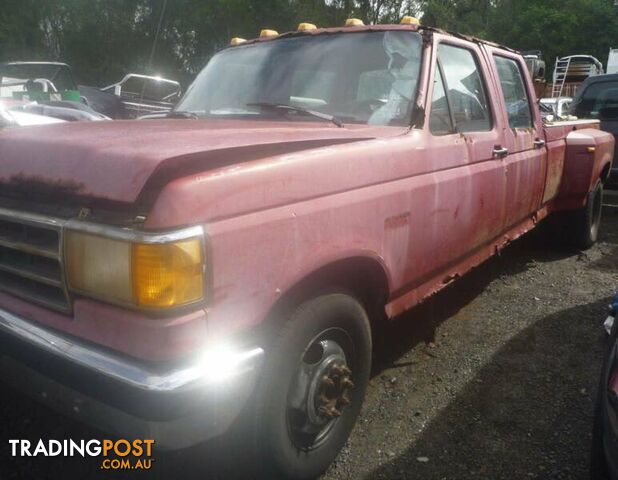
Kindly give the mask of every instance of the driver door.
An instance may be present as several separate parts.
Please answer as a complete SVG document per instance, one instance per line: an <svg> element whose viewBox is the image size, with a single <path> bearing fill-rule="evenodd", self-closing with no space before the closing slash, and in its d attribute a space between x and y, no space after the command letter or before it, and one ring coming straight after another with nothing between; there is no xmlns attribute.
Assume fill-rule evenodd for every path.
<svg viewBox="0 0 618 480"><path fill-rule="evenodd" d="M444 270L450 265L465 258L500 234L504 220L504 166L499 154L503 140L502 119L494 113L498 111L495 92L487 76L488 68L485 57L477 44L436 34L434 38L437 55L432 70L428 119L427 152L427 166L431 171L431 199L412 196L413 212L423 206L422 222L412 240L412 258L422 259L414 265L415 270L426 275Z"/></svg>

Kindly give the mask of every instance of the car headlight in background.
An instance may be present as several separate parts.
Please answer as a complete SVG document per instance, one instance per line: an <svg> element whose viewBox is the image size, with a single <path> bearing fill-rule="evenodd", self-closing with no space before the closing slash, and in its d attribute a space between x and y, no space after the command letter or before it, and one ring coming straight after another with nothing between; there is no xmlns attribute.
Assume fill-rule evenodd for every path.
<svg viewBox="0 0 618 480"><path fill-rule="evenodd" d="M169 308L194 303L204 298L204 253L202 236L166 242L144 242L113 238L91 233L71 230L65 232L65 254L66 272L69 288L73 291L114 303L146 308Z"/></svg>

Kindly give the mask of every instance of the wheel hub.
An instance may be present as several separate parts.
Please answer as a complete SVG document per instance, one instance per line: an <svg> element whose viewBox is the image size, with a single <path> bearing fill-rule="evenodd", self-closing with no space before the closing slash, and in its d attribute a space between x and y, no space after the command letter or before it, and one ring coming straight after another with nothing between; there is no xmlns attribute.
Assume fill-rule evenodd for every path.
<svg viewBox="0 0 618 480"><path fill-rule="evenodd" d="M288 395L288 420L292 435L299 439L299 443L315 445L328 434L338 417L342 415L343 411L351 402L349 392L355 387L352 378L352 372L348 366L344 351L337 341L330 339L321 339L312 343L306 350Z"/></svg>
<svg viewBox="0 0 618 480"><path fill-rule="evenodd" d="M319 386L319 393L317 401L317 413L324 418L329 419L339 417L343 408L352 403L346 393L355 387L351 379L351 370L344 364L332 364L327 374L323 376Z"/></svg>

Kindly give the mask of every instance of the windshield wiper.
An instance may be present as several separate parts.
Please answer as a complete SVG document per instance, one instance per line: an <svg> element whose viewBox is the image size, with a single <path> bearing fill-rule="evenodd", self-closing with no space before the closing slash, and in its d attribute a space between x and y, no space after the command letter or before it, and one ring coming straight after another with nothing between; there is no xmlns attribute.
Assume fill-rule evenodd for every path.
<svg viewBox="0 0 618 480"><path fill-rule="evenodd" d="M195 112L179 110L171 110L165 114L166 119L167 118L182 118L199 119L200 117Z"/></svg>
<svg viewBox="0 0 618 480"><path fill-rule="evenodd" d="M281 111L292 111L302 113L318 118L329 121L336 125L337 127L341 128L345 127L343 123L340 119L335 116L328 114L290 105L273 103L265 102L255 102L246 104L247 107L258 107Z"/></svg>

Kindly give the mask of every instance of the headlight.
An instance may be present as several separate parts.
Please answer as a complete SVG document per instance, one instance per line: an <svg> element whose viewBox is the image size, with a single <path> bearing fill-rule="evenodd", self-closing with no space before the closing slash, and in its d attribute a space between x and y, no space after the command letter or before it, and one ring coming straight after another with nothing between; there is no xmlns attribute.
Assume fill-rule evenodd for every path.
<svg viewBox="0 0 618 480"><path fill-rule="evenodd" d="M204 293L204 262L202 237L197 237L162 243L148 243L105 237L90 233L68 230L65 235L65 252L66 272L69 288L79 293L115 303L124 304L147 308L169 308L193 303L203 299Z"/></svg>

